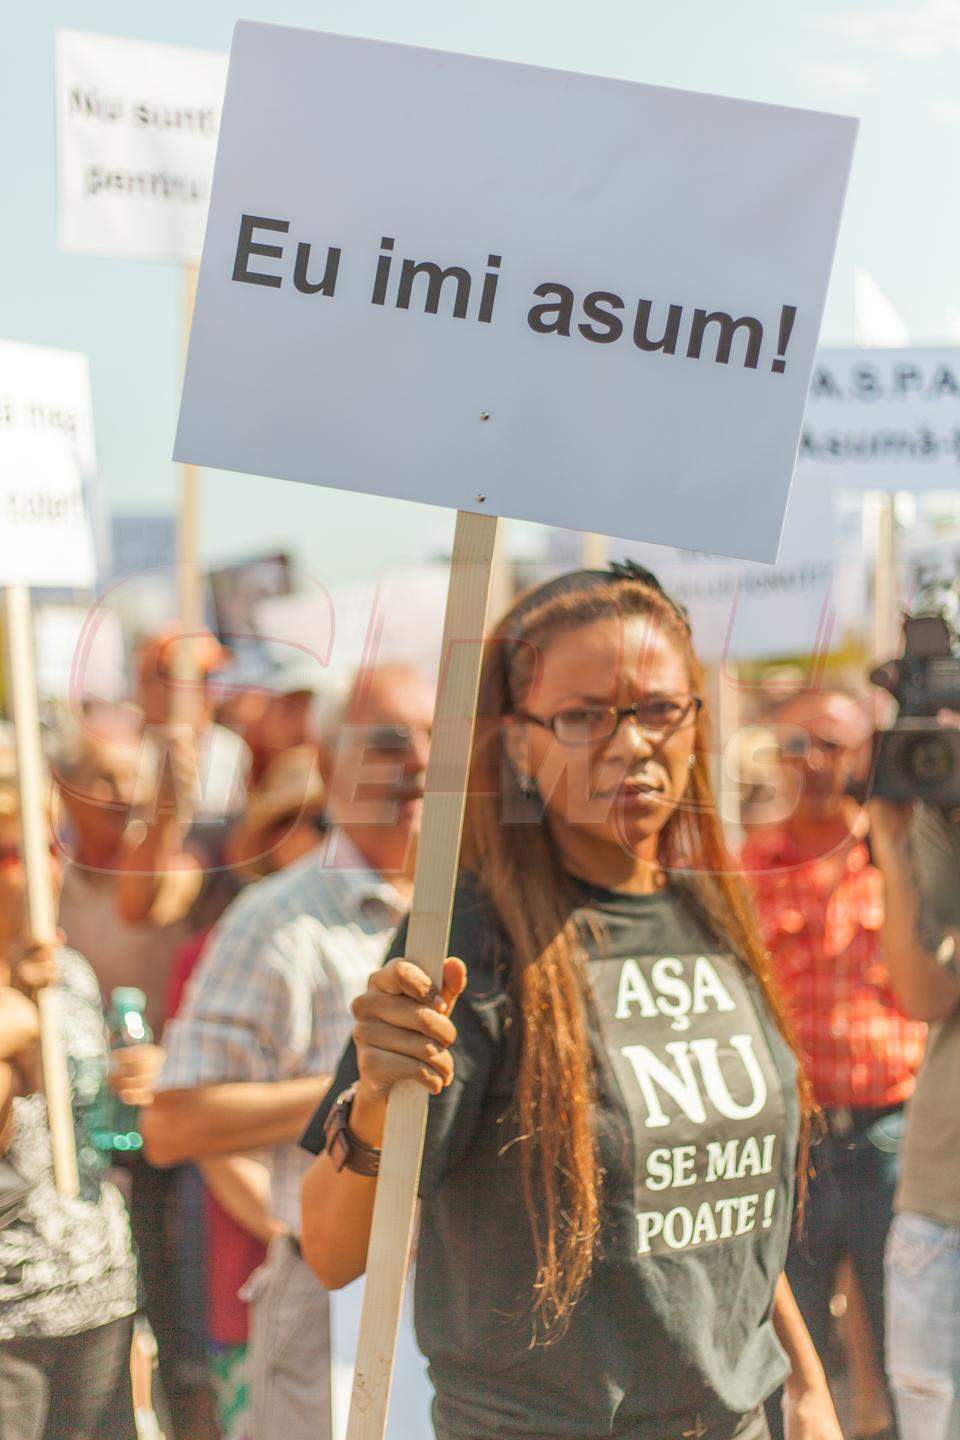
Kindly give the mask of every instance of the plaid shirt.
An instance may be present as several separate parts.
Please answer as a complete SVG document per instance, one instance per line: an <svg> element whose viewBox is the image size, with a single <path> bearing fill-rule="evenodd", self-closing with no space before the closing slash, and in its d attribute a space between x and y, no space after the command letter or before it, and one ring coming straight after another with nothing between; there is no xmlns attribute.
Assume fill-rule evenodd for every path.
<svg viewBox="0 0 960 1440"><path fill-rule="evenodd" d="M352 1026L350 1003L365 989L369 975L381 964L406 905L393 887L370 869L359 852L342 833L333 831L327 844L286 870L252 885L227 908L190 980L178 1016L168 1023L163 1036L167 1054L157 1089L184 1089L229 1082L270 1082L335 1071ZM260 1152L271 1173L273 1212L297 1233L300 1227L300 1185L311 1158L294 1142Z"/></svg>
<svg viewBox="0 0 960 1440"><path fill-rule="evenodd" d="M826 1108L881 1107L901 1103L910 1096L924 1051L926 1025L906 1019L891 989L879 936L884 918L882 879L863 842L850 847L838 877L833 859L802 862L787 831L773 828L752 834L742 850L741 863L752 888L764 943L768 947L819 1104Z"/></svg>

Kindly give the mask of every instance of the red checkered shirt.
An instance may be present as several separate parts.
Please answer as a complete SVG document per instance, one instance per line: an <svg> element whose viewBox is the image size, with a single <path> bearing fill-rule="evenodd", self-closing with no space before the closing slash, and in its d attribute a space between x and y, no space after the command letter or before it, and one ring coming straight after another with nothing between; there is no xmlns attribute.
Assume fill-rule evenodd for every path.
<svg viewBox="0 0 960 1440"><path fill-rule="evenodd" d="M882 877L863 842L850 847L840 874L829 860L802 861L787 831L771 827L749 837L740 859L753 893L763 938L773 958L774 967L819 1104L824 1107L881 1107L901 1103L910 1096L925 1047L926 1026L905 1017L891 989L880 940L884 914Z"/></svg>

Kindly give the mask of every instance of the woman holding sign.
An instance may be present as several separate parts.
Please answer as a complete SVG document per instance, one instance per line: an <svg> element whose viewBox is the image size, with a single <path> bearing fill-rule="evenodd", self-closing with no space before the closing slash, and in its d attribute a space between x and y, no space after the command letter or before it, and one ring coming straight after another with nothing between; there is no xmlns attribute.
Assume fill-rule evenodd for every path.
<svg viewBox="0 0 960 1440"><path fill-rule="evenodd" d="M789 1440L841 1440L824 1376L782 1274L793 1213L794 1176L804 1173L810 1110L745 893L728 860L710 787L702 676L685 615L645 570L618 567L563 576L520 599L494 635L485 658L460 882L442 995L404 954L404 932L354 1008L355 1038L304 1142L319 1155L304 1185L303 1251L325 1285L339 1287L364 1272L387 1097L394 1082L415 1078L432 1092L421 1187L423 1202L416 1291L418 1337L436 1386L435 1423L440 1440L619 1436L624 1440L758 1440L767 1434L761 1403L784 1379Z"/></svg>

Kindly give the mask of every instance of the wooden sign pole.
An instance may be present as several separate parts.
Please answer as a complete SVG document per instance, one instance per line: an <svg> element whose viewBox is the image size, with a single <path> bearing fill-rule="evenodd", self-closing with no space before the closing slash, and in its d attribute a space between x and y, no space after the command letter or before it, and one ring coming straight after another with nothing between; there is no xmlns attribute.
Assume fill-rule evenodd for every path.
<svg viewBox="0 0 960 1440"><path fill-rule="evenodd" d="M19 786L23 856L30 932L35 940L53 945L57 935L56 912L50 874L49 830L43 793L43 770L36 688L30 596L27 586L6 586L5 605L12 710ZM38 992L42 1062L56 1185L61 1194L74 1197L79 1191L73 1120L66 1059L59 1027L56 997L46 987Z"/></svg>
<svg viewBox="0 0 960 1440"><path fill-rule="evenodd" d="M582 539L582 565L584 569L602 569L606 566L608 543L607 537L596 533L584 532Z"/></svg>
<svg viewBox="0 0 960 1440"><path fill-rule="evenodd" d="M474 728L482 649L498 526L497 517L458 512L443 635L443 667L425 786L422 823L406 952L439 987L448 944ZM395 1351L409 1257L429 1098L426 1090L414 1081L395 1085L389 1100L370 1242L347 1440L383 1440Z"/></svg>
<svg viewBox="0 0 960 1440"><path fill-rule="evenodd" d="M185 823L189 823L199 790L198 756L194 729L197 720L199 672L195 639L204 627L203 600L199 561L199 480L197 466L188 463L183 465L177 547L179 636L172 659L171 676L174 685L170 719L177 726L190 727L186 752L191 757L189 774L176 773L174 777L175 799L178 817ZM184 324L183 353L186 357L196 297L198 272L196 264L185 264L183 268L184 296ZM190 790L189 796L181 794L181 786Z"/></svg>
<svg viewBox="0 0 960 1440"><path fill-rule="evenodd" d="M897 653L899 640L899 601L897 581L897 558L896 497L894 493L883 493L875 497L875 556L873 586L873 624L872 647L874 659L879 662L886 661Z"/></svg>
<svg viewBox="0 0 960 1440"><path fill-rule="evenodd" d="M198 558L199 521L198 516L199 491L197 466L184 463L182 478L181 511L178 537L179 591L179 608L182 635L195 635L203 626L203 610ZM183 270L184 282L184 357L187 350L195 302L197 283L197 265L185 265ZM187 656L186 665L193 657L193 645L177 647Z"/></svg>

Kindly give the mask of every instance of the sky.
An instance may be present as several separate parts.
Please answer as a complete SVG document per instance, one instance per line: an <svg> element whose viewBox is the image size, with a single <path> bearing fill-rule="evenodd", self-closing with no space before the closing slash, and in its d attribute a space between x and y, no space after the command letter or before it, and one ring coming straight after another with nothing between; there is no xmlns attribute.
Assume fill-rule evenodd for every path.
<svg viewBox="0 0 960 1440"><path fill-rule="evenodd" d="M0 337L84 351L90 354L101 481L106 507L114 512L169 512L177 505L180 472L170 459L178 403L183 332L183 280L176 266L63 253L57 248L52 36L58 27L227 51L236 19L255 19L430 46L762 101L859 115L861 127L821 336L823 344L853 343L853 270L868 270L901 316L914 343L960 343L960 0L694 0L590 0L351 0L163 0L31 0L7 13L0 73L0 134L4 135L0 214ZM222 561L277 548L290 550L323 583L433 556L448 549L454 516L440 509L207 470L202 475L201 550L205 560ZM541 541L533 527L510 526L509 541L517 550L533 550Z"/></svg>

